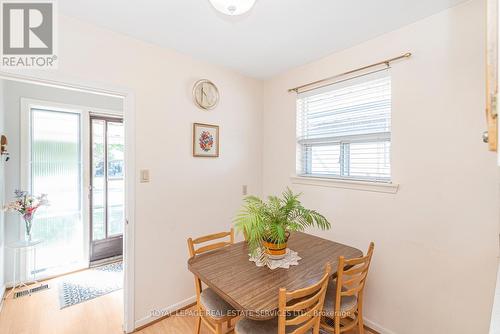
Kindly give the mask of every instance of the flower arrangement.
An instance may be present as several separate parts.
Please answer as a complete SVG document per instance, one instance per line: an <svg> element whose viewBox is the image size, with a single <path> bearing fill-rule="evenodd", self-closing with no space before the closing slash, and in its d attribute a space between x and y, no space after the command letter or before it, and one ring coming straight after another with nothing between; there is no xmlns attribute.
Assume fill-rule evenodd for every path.
<svg viewBox="0 0 500 334"><path fill-rule="evenodd" d="M212 149L214 142L214 141L213 137L211 133L207 131L203 131L200 136L199 139L199 144L201 149L206 152L210 151Z"/></svg>
<svg viewBox="0 0 500 334"><path fill-rule="evenodd" d="M6 211L11 211L19 213L25 221L26 234L28 241L31 241L31 232L34 216L36 212L41 206L45 206L49 204L46 193L39 196L34 196L30 194L26 191L16 190L15 193L15 198L12 202L8 203L5 207Z"/></svg>

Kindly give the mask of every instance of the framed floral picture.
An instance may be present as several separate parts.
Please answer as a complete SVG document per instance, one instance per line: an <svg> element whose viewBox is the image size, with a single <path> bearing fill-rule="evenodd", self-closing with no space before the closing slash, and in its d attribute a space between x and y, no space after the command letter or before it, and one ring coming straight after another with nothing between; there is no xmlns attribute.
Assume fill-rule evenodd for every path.
<svg viewBox="0 0 500 334"><path fill-rule="evenodd" d="M219 157L219 126L215 125L206 124L198 123L193 123L193 157Z"/></svg>

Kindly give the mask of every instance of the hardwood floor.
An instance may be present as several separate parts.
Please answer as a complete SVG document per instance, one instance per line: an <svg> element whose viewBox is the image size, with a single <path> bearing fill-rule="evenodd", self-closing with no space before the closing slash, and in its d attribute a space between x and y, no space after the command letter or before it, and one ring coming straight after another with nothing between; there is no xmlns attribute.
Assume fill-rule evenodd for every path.
<svg viewBox="0 0 500 334"><path fill-rule="evenodd" d="M93 333L97 334L112 333L121 333L122 323L122 291L116 291L101 297L60 310L58 291L58 282L61 277L48 281L49 289L29 296L12 299L12 296L5 300L0 316L0 333L5 334L82 334Z"/></svg>
<svg viewBox="0 0 500 334"><path fill-rule="evenodd" d="M194 333L195 329L195 317L176 316L172 316L172 317L165 319L150 326L140 331L136 332L142 334L161 334L165 333L172 334L187 334ZM211 334L213 333L202 325L201 334ZM346 332L344 334L358 334L357 330ZM378 334L376 333L365 329L365 334Z"/></svg>
<svg viewBox="0 0 500 334"><path fill-rule="evenodd" d="M5 300L0 316L0 333L5 334L122 334L123 301L122 290L111 293L107 295L60 310L59 305L58 288L57 284L61 277L48 281L50 289L36 293L31 296ZM141 334L187 334L194 333L195 323L195 318L191 316L178 314L158 322L137 332ZM208 330L202 326L201 334L209 334ZM356 330L346 334L357 334ZM366 330L365 334L374 334Z"/></svg>

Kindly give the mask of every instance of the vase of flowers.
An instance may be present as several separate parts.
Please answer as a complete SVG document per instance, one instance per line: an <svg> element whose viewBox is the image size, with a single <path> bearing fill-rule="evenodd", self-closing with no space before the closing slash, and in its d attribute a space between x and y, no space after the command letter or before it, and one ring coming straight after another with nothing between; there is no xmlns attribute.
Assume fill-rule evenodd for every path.
<svg viewBox="0 0 500 334"><path fill-rule="evenodd" d="M24 221L25 225L26 241L32 241L32 228L33 224L34 216L37 210L42 206L48 205L47 195L43 194L39 196L34 196L30 194L26 191L16 190L14 200L6 205L5 210L16 212L20 214Z"/></svg>

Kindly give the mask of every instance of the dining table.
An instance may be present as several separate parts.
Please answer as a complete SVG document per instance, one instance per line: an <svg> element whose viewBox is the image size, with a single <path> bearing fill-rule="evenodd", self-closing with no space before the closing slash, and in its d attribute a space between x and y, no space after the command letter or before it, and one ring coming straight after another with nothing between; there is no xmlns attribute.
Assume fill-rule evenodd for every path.
<svg viewBox="0 0 500 334"><path fill-rule="evenodd" d="M267 320L274 317L278 309L278 293L280 288L294 290L303 288L318 282L324 273L326 263L330 263L332 267L331 276L336 277L339 256L354 258L363 256L363 252L356 248L302 232L292 232L288 241L288 248L296 252L301 259L297 265L291 266L287 269L279 268L272 270L265 266L258 267L254 262L250 261L248 247L246 242L239 242L210 252L197 255L188 260L188 269L203 282L237 310L249 318L255 320Z"/></svg>

